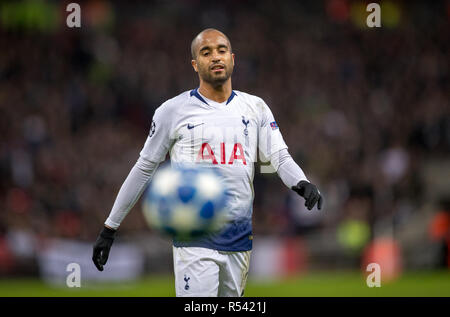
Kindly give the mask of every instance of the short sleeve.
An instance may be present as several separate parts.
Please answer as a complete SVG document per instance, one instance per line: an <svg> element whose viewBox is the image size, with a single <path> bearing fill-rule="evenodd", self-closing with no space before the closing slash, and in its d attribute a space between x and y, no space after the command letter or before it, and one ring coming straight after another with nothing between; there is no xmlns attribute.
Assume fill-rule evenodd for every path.
<svg viewBox="0 0 450 317"><path fill-rule="evenodd" d="M266 161L270 160L271 155L283 149L287 149L288 148L286 144L283 139L282 135L278 126L270 109L266 103L260 98L260 107L257 107L261 110L260 116L260 120L258 130L258 143L259 153L263 156L262 159Z"/></svg>
<svg viewBox="0 0 450 317"><path fill-rule="evenodd" d="M156 109L152 120L149 133L143 148L140 153L140 156L152 162L158 163L164 161L167 153L170 149L173 140L171 137L172 124L173 118L173 113L171 116L169 109L163 105Z"/></svg>

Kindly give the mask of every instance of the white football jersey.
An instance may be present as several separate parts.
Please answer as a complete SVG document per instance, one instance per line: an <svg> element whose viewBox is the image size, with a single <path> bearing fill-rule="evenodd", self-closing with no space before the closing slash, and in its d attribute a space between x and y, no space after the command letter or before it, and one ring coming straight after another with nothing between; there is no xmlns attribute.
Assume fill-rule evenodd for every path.
<svg viewBox="0 0 450 317"><path fill-rule="evenodd" d="M222 176L230 197L228 205L228 211L231 223L222 233L193 242L174 241L174 246L201 246L226 251L241 251L250 250L252 246L252 208L254 196L253 184L254 170L254 163L258 160L258 150L261 160L268 161L272 154L287 148L271 111L267 105L261 98L242 92L234 90L228 100L222 104L206 99L199 94L198 90L194 89L183 93L165 102L157 108L154 114L149 134L140 155L153 162L162 162L169 151L172 165L181 164L201 164L216 168Z"/></svg>

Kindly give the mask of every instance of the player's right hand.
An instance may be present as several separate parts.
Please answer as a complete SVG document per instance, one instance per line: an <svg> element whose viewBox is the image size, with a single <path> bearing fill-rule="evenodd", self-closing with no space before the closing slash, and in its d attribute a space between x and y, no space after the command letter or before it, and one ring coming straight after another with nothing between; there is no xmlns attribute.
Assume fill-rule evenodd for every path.
<svg viewBox="0 0 450 317"><path fill-rule="evenodd" d="M111 229L106 227L104 227L100 233L93 247L93 255L92 259L95 265L99 271L103 271L103 265L105 265L108 259L109 253L115 236L116 230Z"/></svg>

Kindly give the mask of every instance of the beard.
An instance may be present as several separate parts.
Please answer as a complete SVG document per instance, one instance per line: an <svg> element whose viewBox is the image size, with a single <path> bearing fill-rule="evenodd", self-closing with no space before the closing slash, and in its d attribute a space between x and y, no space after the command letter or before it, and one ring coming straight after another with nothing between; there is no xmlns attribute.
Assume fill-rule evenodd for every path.
<svg viewBox="0 0 450 317"><path fill-rule="evenodd" d="M226 65L221 73L215 73L210 71L209 67L199 68L198 71L199 75L203 81L204 81L210 84L215 87L215 86L219 86L226 82L231 76L233 71L233 66L231 65Z"/></svg>

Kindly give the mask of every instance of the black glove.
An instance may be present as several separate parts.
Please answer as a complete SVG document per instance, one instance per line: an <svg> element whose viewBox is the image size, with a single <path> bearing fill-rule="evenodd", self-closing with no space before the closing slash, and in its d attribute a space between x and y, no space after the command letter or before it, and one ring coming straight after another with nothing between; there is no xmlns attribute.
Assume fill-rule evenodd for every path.
<svg viewBox="0 0 450 317"><path fill-rule="evenodd" d="M316 203L319 210L322 208L323 200L323 199L319 191L315 185L303 180L296 185L291 187L293 188L290 188L299 194L299 195L305 198L305 206L310 210L313 208Z"/></svg>
<svg viewBox="0 0 450 317"><path fill-rule="evenodd" d="M108 259L109 253L115 236L116 230L111 229L106 227L104 227L100 233L93 247L93 255L92 259L95 265L99 271L103 271L103 265L105 265Z"/></svg>

